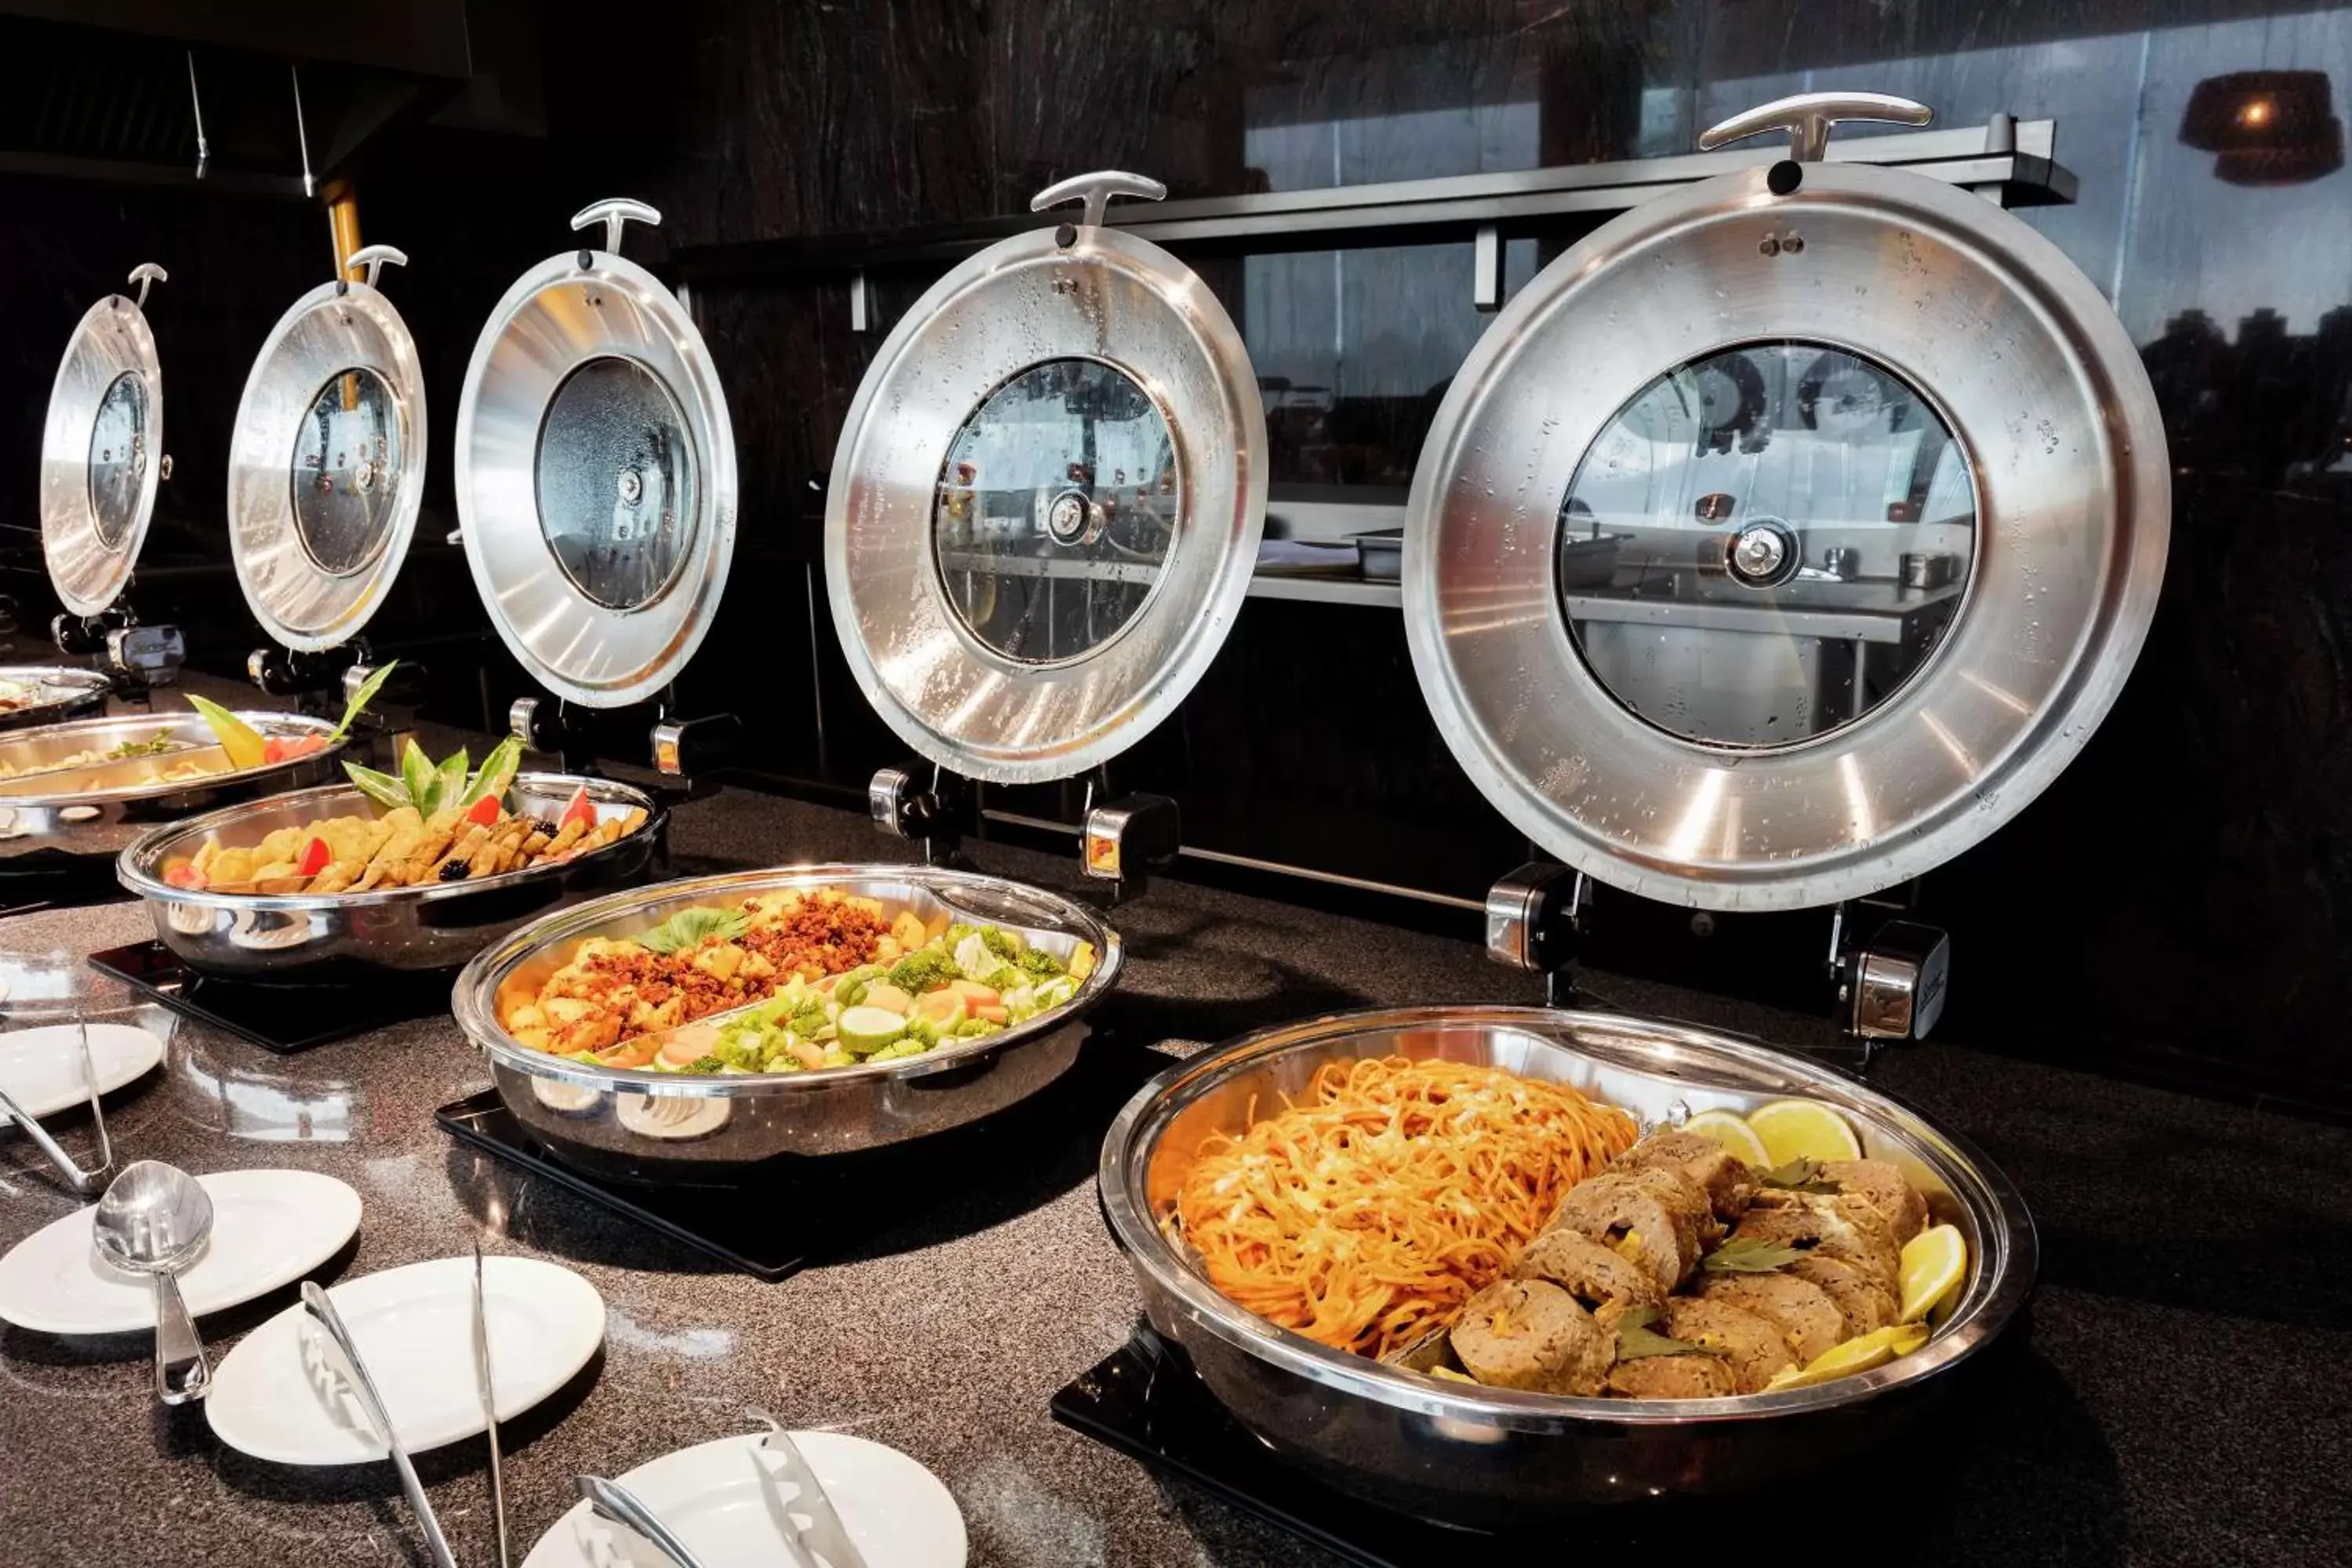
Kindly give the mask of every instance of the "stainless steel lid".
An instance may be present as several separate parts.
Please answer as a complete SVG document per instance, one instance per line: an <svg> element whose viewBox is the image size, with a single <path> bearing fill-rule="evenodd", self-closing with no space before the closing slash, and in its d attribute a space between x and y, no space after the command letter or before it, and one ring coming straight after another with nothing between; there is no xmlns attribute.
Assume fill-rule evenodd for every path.
<svg viewBox="0 0 2352 1568"><path fill-rule="evenodd" d="M1926 871L1986 837L2033 798L2086 741L2128 674L2154 609L2169 538L2169 483L2159 412L2132 342L2096 289L2054 247L1991 202L1927 177L1860 163L1792 161L1725 175L1647 203L1600 228L1549 266L1499 315L1452 384L1423 449L1410 500L1402 574L1409 640L1423 691L1455 756L1496 806L1537 844L1604 881L1657 899L1723 910L1804 907L1853 897ZM1809 95L1765 106L1708 132L1704 146L1782 128L1816 161L1833 119L1927 120L1924 107L1874 95Z"/></svg>
<svg viewBox="0 0 2352 1568"><path fill-rule="evenodd" d="M350 265L366 268L365 282L333 279L306 293L278 321L248 374L231 444L228 512L233 558L247 604L270 637L291 649L316 650L339 646L360 631L377 609L407 552L420 502L428 444L424 387L414 339L375 281L384 263L406 265L406 255L389 246L370 246L352 254Z"/></svg>
<svg viewBox="0 0 2352 1568"><path fill-rule="evenodd" d="M163 386L154 340L142 311L151 284L169 278L162 267L145 262L129 275L138 289L136 300L111 294L94 304L77 325L55 377L44 430L40 476L40 510L44 555L52 583L67 610L91 616L107 609L121 594L131 574L152 515L157 483L168 471L169 458L163 456Z"/></svg>
<svg viewBox="0 0 2352 1568"><path fill-rule="evenodd" d="M707 348L683 304L650 273L617 254L625 222L659 223L659 214L641 203L614 199L589 205L572 219L575 230L604 225L604 250L583 247L548 259L518 279L487 321L469 365L457 420L456 490L465 546L476 584L508 648L551 693L592 708L614 708L647 698L669 682L699 646L721 595L731 558L737 504L736 458L726 403Z"/></svg>
<svg viewBox="0 0 2352 1568"><path fill-rule="evenodd" d="M978 779L1012 783L1070 777L1118 754L1167 716L1198 680L1232 626L1254 566L1265 504L1265 421L1253 371L1232 320L1197 276L1158 246L1101 225L1111 196L1162 196L1158 182L1113 172L1076 176L1038 195L1033 211L1083 198L1081 221L1016 236L970 258L929 289L884 342L854 401L835 459L827 501L825 562L835 626L861 684L888 725L925 759Z"/></svg>

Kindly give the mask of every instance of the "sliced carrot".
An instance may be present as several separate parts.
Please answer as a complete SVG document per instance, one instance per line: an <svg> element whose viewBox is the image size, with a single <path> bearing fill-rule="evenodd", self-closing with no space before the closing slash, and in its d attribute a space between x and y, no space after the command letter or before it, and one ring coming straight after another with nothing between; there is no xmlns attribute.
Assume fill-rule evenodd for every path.
<svg viewBox="0 0 2352 1568"><path fill-rule="evenodd" d="M1009 1010L1002 1005L991 1004L976 1004L971 1008L971 1016L976 1018L1000 1024L1009 1023Z"/></svg>
<svg viewBox="0 0 2352 1568"><path fill-rule="evenodd" d="M992 1005L1001 1001L1001 994L992 987L971 980L959 978L949 983L949 989L962 996L969 1005Z"/></svg>

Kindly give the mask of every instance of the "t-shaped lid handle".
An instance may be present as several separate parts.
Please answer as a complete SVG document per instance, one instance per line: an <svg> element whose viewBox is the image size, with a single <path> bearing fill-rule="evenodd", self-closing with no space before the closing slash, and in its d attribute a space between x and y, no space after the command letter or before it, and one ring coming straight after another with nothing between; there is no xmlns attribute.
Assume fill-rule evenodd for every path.
<svg viewBox="0 0 2352 1568"><path fill-rule="evenodd" d="M168 281L168 273L162 266L152 263L141 263L129 273L129 282L138 285L138 293L134 301L135 306L142 310L151 287L154 282Z"/></svg>
<svg viewBox="0 0 2352 1568"><path fill-rule="evenodd" d="M1075 175L1053 184L1032 198L1032 212L1039 212L1080 197L1085 203L1081 223L1083 226L1099 227L1111 197L1129 196L1157 201L1166 197L1165 184L1139 174L1112 170Z"/></svg>
<svg viewBox="0 0 2352 1568"><path fill-rule="evenodd" d="M344 264L344 270L356 267L365 267L364 283L371 288L376 287L381 268L386 264L406 266L410 262L407 255L396 247L381 244L368 246L351 253Z"/></svg>
<svg viewBox="0 0 2352 1568"><path fill-rule="evenodd" d="M1932 110L1919 102L1885 94L1853 92L1803 93L1774 100L1727 119L1705 132L1697 140L1700 150L1708 151L1773 130L1786 130L1791 140L1791 157L1800 162L1821 162L1826 152L1832 126L1839 121L1864 121L1924 126L1933 119Z"/></svg>
<svg viewBox="0 0 2352 1568"><path fill-rule="evenodd" d="M583 230L601 221L605 225L604 251L616 255L620 252L623 229L625 222L635 221L652 226L660 224L661 216L658 211L645 203L624 198L611 198L593 203L575 215L571 221L572 230Z"/></svg>

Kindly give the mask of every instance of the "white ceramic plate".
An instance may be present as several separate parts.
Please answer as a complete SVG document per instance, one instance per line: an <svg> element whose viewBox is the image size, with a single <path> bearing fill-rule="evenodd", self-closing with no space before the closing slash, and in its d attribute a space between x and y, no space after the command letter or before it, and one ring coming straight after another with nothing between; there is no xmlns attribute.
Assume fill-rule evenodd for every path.
<svg viewBox="0 0 2352 1568"><path fill-rule="evenodd" d="M291 1170L247 1170L199 1176L214 1205L214 1229L203 1255L177 1277L189 1310L200 1316L249 1301L299 1279L335 1255L357 1230L362 1208L359 1194L344 1182L322 1174ZM52 1334L98 1334L150 1331L154 1324L152 1288L144 1278L123 1273L98 1259L92 1243L94 1205L65 1215L20 1242L0 1260L0 1318L21 1327Z"/></svg>
<svg viewBox="0 0 2352 1568"><path fill-rule="evenodd" d="M471 1257L408 1265L345 1281L328 1291L384 1401L396 1434L413 1454L479 1434L486 1427L477 1389L471 1331ZM205 1406L210 1426L224 1443L257 1458L299 1467L362 1463L385 1458L386 1451L367 1431L348 1394L323 1393L313 1382L305 1348L307 1313L299 1303L257 1327L219 1362ZM486 1310L499 1419L509 1419L550 1396L589 1362L603 1341L606 1311L598 1291L577 1273L551 1262L497 1256L485 1260Z"/></svg>
<svg viewBox="0 0 2352 1568"><path fill-rule="evenodd" d="M30 1115L39 1119L86 1102L88 1096L82 1079L76 1029L88 1027L90 1058L101 1094L112 1091L158 1066L165 1046L158 1035L126 1025L93 1022L82 1026L71 1024L50 1025L0 1033L0 1086Z"/></svg>
<svg viewBox="0 0 2352 1568"><path fill-rule="evenodd" d="M961 1510L944 1484L921 1464L897 1449L848 1434L797 1430L792 1435L870 1568L963 1568L969 1549ZM712 1441L672 1452L615 1478L652 1510L709 1568L772 1568L787 1560L760 1473L756 1434ZM556 1522L532 1549L522 1568L595 1568L596 1561L582 1539L582 1528L604 1529L580 1502Z"/></svg>

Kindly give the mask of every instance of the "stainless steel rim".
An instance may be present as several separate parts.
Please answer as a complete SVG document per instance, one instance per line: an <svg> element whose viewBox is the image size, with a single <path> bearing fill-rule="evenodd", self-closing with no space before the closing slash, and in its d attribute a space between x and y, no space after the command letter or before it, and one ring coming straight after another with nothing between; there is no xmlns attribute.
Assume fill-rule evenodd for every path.
<svg viewBox="0 0 2352 1568"><path fill-rule="evenodd" d="M108 742L140 738L160 730L182 730L199 746L211 744L211 731L197 715L184 712L175 714L112 716L0 733L0 757L13 747L36 741L69 743L80 740L85 750ZM23 809L144 800L262 777L275 770L316 758L331 758L348 745L348 741L309 757L207 774L197 779L148 784L111 790L40 794L11 792L0 799L0 808ZM328 737L336 726L323 719L294 713L270 712L238 715L264 735ZM88 769L63 770L68 776ZM23 775L26 783L39 775Z"/></svg>
<svg viewBox="0 0 2352 1568"><path fill-rule="evenodd" d="M1119 754L1168 716L1203 674L1237 617L1262 534L1266 484L1264 411L1245 350L1227 313L1191 269L1150 242L1094 225L1017 235L970 258L935 284L897 324L861 384L836 448L826 503L825 568L835 627L860 685L891 730L925 759L979 779L1015 784L1072 776ZM1012 658L976 637L950 599L934 548L934 514L943 463L954 436L988 395L1026 369L1062 359L1108 363L1141 386L1165 420L1175 452L1180 500L1177 526L1154 587L1123 627L1084 653L1040 664Z"/></svg>
<svg viewBox="0 0 2352 1568"><path fill-rule="evenodd" d="M1765 170L1727 175L1641 206L1576 244L1512 300L1465 363L1437 414L1410 493L1403 574L1407 633L1422 689L1452 751L1490 801L1535 842L1602 881L1660 900L1725 910L1805 907L1858 896L1929 870L1983 839L2034 798L2084 744L2127 677L2153 615L2167 551L2171 498L2160 415L2131 341L2095 288L2056 248L2007 213L1937 181L1856 164L1812 163L1790 195L1773 194ZM1555 582L1556 513L1582 458L1618 411L1661 372L1726 347L1783 338L1853 347L1930 394L1976 468L1977 552L1965 603L1927 665L1854 723L1776 752L1732 751L1669 735L1622 705L1577 651Z"/></svg>
<svg viewBox="0 0 2352 1568"><path fill-rule="evenodd" d="M1537 1433L1571 1431L1598 1423L1623 1428L1654 1428L1791 1415L1858 1404L1884 1390L1946 1373L1990 1343L2030 1298L2039 1247L2032 1223L2012 1184L1972 1147L1885 1095L1772 1048L1682 1026L1612 1015L1500 1006L1379 1009L1335 1016L1248 1035L1161 1073L1129 1100L1109 1128L1098 1164L1098 1190L1111 1231L1134 1267L1182 1305L1187 1318L1250 1355L1315 1383L1396 1408L1489 1426ZM1484 1025L1574 1038L1570 1049L1638 1072L1657 1073L1641 1049L1691 1050L1744 1065L1787 1093L1820 1097L1899 1134L1980 1218L2000 1255L1979 1258L1976 1279L1928 1345L1879 1369L1804 1389L1704 1400L1643 1401L1546 1394L1444 1384L1307 1340L1227 1300L1177 1255L1152 1214L1144 1185L1145 1167L1160 1131L1177 1110L1216 1080L1282 1050L1374 1028ZM1612 1040L1634 1047L1612 1054Z"/></svg>
<svg viewBox="0 0 2352 1568"><path fill-rule="evenodd" d="M595 709L623 706L651 696L671 681L699 647L719 602L731 560L738 497L736 458L725 397L704 341L679 300L646 269L607 249L552 256L517 279L487 321L471 358L457 415L455 475L464 542L474 582L504 642L532 677L558 696ZM698 483L686 557L657 597L635 610L607 607L580 591L559 565L541 531L534 472L543 414L559 387L583 363L605 357L631 361L653 375L673 398L689 434Z"/></svg>
<svg viewBox="0 0 2352 1568"><path fill-rule="evenodd" d="M452 1010L461 1030L496 1063L529 1075L597 1089L657 1089L667 1098L722 1098L812 1086L920 1078L961 1068L1072 1024L1110 991L1124 963L1118 934L1085 906L1048 891L983 874L899 864L828 864L679 879L581 903L527 926L472 960L457 980ZM1084 932L1097 952L1096 968L1065 1007L965 1044L887 1063L793 1073L726 1075L710 1077L595 1067L519 1045L496 1018L497 990L508 973L536 952L656 902L703 900L793 887L815 887L875 879L920 885L951 904L958 891L991 899L1017 898L1047 920Z"/></svg>
<svg viewBox="0 0 2352 1568"><path fill-rule="evenodd" d="M637 836L634 834L569 861L530 867L492 877L344 894L282 895L222 893L176 887L163 881L153 870L174 846L233 829L255 815L355 795L349 784L329 784L245 803L155 828L124 848L117 861L117 880L128 890L152 901L267 912L352 910L394 904L429 904L541 878L564 867L591 864L612 855ZM561 793L565 785L586 786L593 800L646 809L648 820L637 832L648 836L660 831L667 814L652 795L618 781L546 773L522 773L516 782L546 794Z"/></svg>
<svg viewBox="0 0 2352 1568"><path fill-rule="evenodd" d="M383 294L369 284L329 282L304 294L277 322L252 366L240 402L229 461L230 542L238 580L249 607L269 636L290 649L317 650L338 646L361 631L380 606L407 553L421 500L429 442L425 393L415 344L403 319ZM351 369L372 372L391 388L401 430L400 464L383 481L394 487L392 510L382 537L358 569L337 574L315 560L299 537L291 498L302 477L292 467L297 436L316 398L331 379Z"/></svg>
<svg viewBox="0 0 2352 1568"><path fill-rule="evenodd" d="M79 707L103 704L112 689L108 677L91 670L66 666L0 666L0 678L27 687L33 700L25 706L0 716L0 725L11 729L26 729L46 724Z"/></svg>
<svg viewBox="0 0 2352 1568"><path fill-rule="evenodd" d="M40 471L40 510L43 549L50 580L68 611L93 616L113 605L129 580L149 525L163 460L163 384L154 338L139 305L122 295L110 295L89 307L70 338L53 384L44 429ZM137 377L146 396L148 453L128 527L120 540L110 545L100 535L89 492L89 450L102 400L115 382L126 374Z"/></svg>

